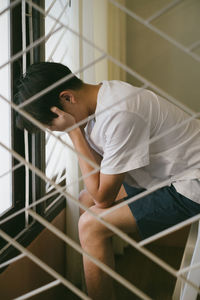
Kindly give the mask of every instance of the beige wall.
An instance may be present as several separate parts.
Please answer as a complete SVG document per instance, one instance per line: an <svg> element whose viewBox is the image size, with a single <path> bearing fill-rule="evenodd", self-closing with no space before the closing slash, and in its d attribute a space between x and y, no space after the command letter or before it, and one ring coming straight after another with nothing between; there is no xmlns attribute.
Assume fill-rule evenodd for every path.
<svg viewBox="0 0 200 300"><path fill-rule="evenodd" d="M94 7L94 12L93 16L94 20L94 41L95 45L102 49L102 50L106 52L108 47L107 42L107 25L108 27L107 20L107 0L103 0L99 1L100 0L95 0L93 1ZM108 62L106 58L98 62L95 66L95 78L97 83L101 82L103 80L107 80L108 78ZM95 59L99 58L102 54L97 50L95 50Z"/></svg>
<svg viewBox="0 0 200 300"><path fill-rule="evenodd" d="M9 300L21 295L48 283L54 280L53 278L31 261L27 258L23 258L9 266L4 272L0 274L0 298L3 300ZM65 274L65 245L62 241L49 231L46 229L41 232L41 233L30 245L28 249L55 270L59 273L64 276ZM44 300L63 299L59 296L63 296L64 290L59 287L55 287L30 299ZM65 210L63 210L54 220L52 223L59 229L62 231L65 231Z"/></svg>
<svg viewBox="0 0 200 300"><path fill-rule="evenodd" d="M127 65L161 88L166 92L170 94L195 111L199 111L200 85L200 63L174 46L127 15ZM162 16L153 21L152 24L169 35L180 43L187 47L200 38L200 20L199 16L200 6L200 0L185 0ZM172 1L166 0L126 0L127 7L143 18L146 19ZM128 75L127 80L135 85L140 83L132 77ZM200 49L196 49L195 53L200 54Z"/></svg>
<svg viewBox="0 0 200 300"><path fill-rule="evenodd" d="M86 37L104 52L112 56L120 62L126 64L126 18L125 14L114 6L107 0L82 0L83 8L83 17L82 21L83 26L82 30L85 37ZM93 83L98 83L104 80L108 80L117 79L126 80L126 72L106 57L84 72L84 80ZM102 56L102 52L83 42L83 66L87 62L87 63ZM121 4L125 5L125 0L118 0Z"/></svg>

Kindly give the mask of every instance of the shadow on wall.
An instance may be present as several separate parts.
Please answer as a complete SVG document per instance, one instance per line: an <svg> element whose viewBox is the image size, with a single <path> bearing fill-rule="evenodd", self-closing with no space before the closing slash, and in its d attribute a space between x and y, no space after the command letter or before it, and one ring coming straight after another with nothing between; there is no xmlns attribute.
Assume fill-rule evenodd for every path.
<svg viewBox="0 0 200 300"><path fill-rule="evenodd" d="M5 271L0 274L0 290L2 300L9 300L20 296L44 285L56 279L53 278L39 267L37 265L27 258L23 258L11 264ZM52 233L45 228L34 241L29 245L28 249L39 258L49 265L52 268L65 277L65 243L62 241ZM68 291L64 286L59 285L46 291L31 298L31 299L44 300L62 299L68 295ZM54 225L63 232L65 232L65 222L66 214L65 209L53 220L52 224Z"/></svg>

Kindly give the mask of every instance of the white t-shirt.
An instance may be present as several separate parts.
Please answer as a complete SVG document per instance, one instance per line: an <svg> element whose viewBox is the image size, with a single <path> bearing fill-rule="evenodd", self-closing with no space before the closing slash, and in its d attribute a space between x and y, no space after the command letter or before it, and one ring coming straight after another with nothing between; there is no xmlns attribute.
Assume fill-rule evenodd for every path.
<svg viewBox="0 0 200 300"><path fill-rule="evenodd" d="M125 180L129 185L143 187L147 189L188 169L193 169L177 180L173 184L178 192L184 195L192 200L200 203L200 120L194 120L185 124L155 141L149 143L150 139L154 138L189 118L189 115L163 98L148 90L143 90L124 82L113 80L115 81L103 81L98 94L95 120L89 121L85 129L87 139L90 145L99 153L103 156L101 164L101 172L105 174L117 174L126 172Z"/></svg>

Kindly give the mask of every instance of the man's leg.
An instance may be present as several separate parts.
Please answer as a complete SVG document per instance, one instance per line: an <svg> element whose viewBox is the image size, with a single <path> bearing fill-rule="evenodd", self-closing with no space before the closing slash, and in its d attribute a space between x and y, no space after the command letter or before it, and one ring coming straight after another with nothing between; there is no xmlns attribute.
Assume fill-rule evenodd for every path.
<svg viewBox="0 0 200 300"><path fill-rule="evenodd" d="M111 242L111 237L114 233L108 229L87 212L84 212L81 216L79 222L79 234L81 245L84 250L104 263L110 267L114 269L114 259L112 247ZM110 300L115 299L114 294L112 279L105 273L88 259L85 255L83 258L85 277L88 293L91 298L97 300L108 299ZM127 205L107 215L104 219L109 223L117 227L127 233L133 232L138 234L135 220L128 206ZM90 209L97 214L99 214L107 209L101 209L95 206L91 206ZM82 198L82 204L84 197L86 203L86 192ZM91 203L89 199L87 203Z"/></svg>
<svg viewBox="0 0 200 300"><path fill-rule="evenodd" d="M84 206L88 208L94 205L94 202L91 196L88 194L87 190L82 190L79 195L79 202L84 205ZM80 209L80 216L85 212L81 207Z"/></svg>

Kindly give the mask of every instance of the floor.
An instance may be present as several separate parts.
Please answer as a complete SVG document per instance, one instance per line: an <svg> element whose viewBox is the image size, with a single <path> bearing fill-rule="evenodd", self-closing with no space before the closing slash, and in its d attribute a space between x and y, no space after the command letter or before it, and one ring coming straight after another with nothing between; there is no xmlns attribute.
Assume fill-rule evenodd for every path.
<svg viewBox="0 0 200 300"><path fill-rule="evenodd" d="M151 298L155 300L171 300L176 280L175 278L132 247L128 246L125 250L124 255L116 256L116 271L145 293ZM187 235L187 231L185 235L178 233L179 239L182 235L182 239L177 245L177 236L171 237L170 236L169 241L165 240L158 243L147 246L149 247L147 248L176 269L178 269L180 265L184 249L184 245ZM117 282L115 282L115 287L117 298L117 300L136 300L140 299ZM76 300L81 299L75 295L64 287L60 286L54 289L58 289L57 294L59 297L55 298L61 300L63 299ZM47 296L46 292L44 291L42 300L51 299L56 299ZM37 296L30 299L37 300Z"/></svg>
<svg viewBox="0 0 200 300"><path fill-rule="evenodd" d="M155 300L171 300L175 283L175 278L165 271L158 266L136 250L129 246L125 250L125 254L123 255L116 256L116 271L118 272L137 287L141 289L150 297ZM179 247L159 246L154 245L149 247L151 251L163 259L176 269L180 265L181 259L183 252L183 247ZM136 300L140 299L121 285L115 282L115 287L117 298L117 300ZM79 300L79 298L68 291L67 293L63 289L63 295L59 299Z"/></svg>
<svg viewBox="0 0 200 300"><path fill-rule="evenodd" d="M145 292L147 295L156 300L171 300L175 283L175 278L165 271L158 266L136 250L129 246L125 251L125 255L116 258L116 270L127 279ZM161 257L166 261L173 267L178 268L179 264L180 264L183 251L183 248L179 247L170 247L152 246L151 250L160 257ZM134 300L141 299L131 293L125 288L118 284L115 285L116 290L117 300L125 299L126 300Z"/></svg>

